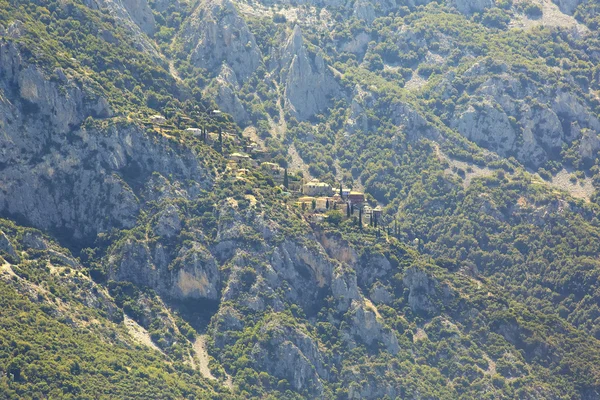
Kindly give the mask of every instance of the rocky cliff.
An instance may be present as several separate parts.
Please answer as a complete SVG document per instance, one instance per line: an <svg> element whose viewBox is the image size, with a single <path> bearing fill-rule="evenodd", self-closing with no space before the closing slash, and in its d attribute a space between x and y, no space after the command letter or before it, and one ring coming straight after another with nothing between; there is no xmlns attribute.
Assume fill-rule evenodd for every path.
<svg viewBox="0 0 600 400"><path fill-rule="evenodd" d="M262 55L253 35L249 30L244 19L240 17L233 2L229 0L203 0L183 27L179 40L189 55L190 61L195 65L214 73L220 70L223 63L235 73L235 79L240 82L244 82L258 67L262 61Z"/></svg>
<svg viewBox="0 0 600 400"><path fill-rule="evenodd" d="M0 195L0 209L4 215L10 215L34 226L79 239L89 238L111 229L132 227L147 192L164 190L172 184L149 179L153 173L164 176L195 177L196 181L181 188L192 196L202 188L209 188L212 183L211 174L192 152L158 135L151 140L140 126L126 122L111 121L105 128L94 124L82 126L87 117L107 118L113 115L107 101L75 76L70 78L60 69L54 71L55 78L51 80L37 67L23 63L18 48L10 43L0 45L0 68L3 72L0 87L3 93L0 117L0 128L5 139L1 143L0 163L3 167ZM181 184L171 181L176 187Z"/></svg>
<svg viewBox="0 0 600 400"><path fill-rule="evenodd" d="M280 51L279 58L280 78L285 87L284 94L285 107L294 115L301 120L305 120L325 110L330 103L331 97L340 95L340 88L324 59L320 49L316 49L314 53L309 53L305 47L300 26L296 25L292 33Z"/></svg>

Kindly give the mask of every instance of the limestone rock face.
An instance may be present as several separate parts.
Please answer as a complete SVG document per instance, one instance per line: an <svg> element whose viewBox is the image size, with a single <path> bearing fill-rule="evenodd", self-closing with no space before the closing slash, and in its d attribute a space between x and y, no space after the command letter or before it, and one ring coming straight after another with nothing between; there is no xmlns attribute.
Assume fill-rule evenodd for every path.
<svg viewBox="0 0 600 400"><path fill-rule="evenodd" d="M408 302L412 309L417 312L433 313L437 311L437 308L433 300L436 295L436 281L429 278L423 271L412 268L405 272L403 283L409 290Z"/></svg>
<svg viewBox="0 0 600 400"><path fill-rule="evenodd" d="M154 45L147 35L153 35L156 31L156 22L152 11L147 0L82 0L87 7L98 10L103 9L108 10L121 26L125 27L131 34L138 49L145 51L157 59L159 59L159 55Z"/></svg>
<svg viewBox="0 0 600 400"><path fill-rule="evenodd" d="M191 60L193 64L214 73L219 71L224 62L235 74L237 81L244 82L261 64L262 56L254 37L248 28L243 18L239 16L233 3L229 0L203 0L184 27L180 39L185 49L189 51Z"/></svg>
<svg viewBox="0 0 600 400"><path fill-rule="evenodd" d="M340 89L322 56L319 49L316 54L310 54L304 45L301 29L297 24L281 52L280 60L281 74L281 79L285 86L284 96L285 100L285 107L300 120L305 120L325 110L330 104L330 98L340 94Z"/></svg>
<svg viewBox="0 0 600 400"><path fill-rule="evenodd" d="M10 255L10 256L17 257L17 254L11 242L8 238L4 232L0 231L0 251L2 251Z"/></svg>
<svg viewBox="0 0 600 400"><path fill-rule="evenodd" d="M363 304L354 301L350 310L352 321L353 322L350 326L350 337L359 337L367 346L371 346L378 342L384 345L391 354L397 354L399 347L398 341L392 330L384 326L382 322L377 317L374 310L370 309Z"/></svg>
<svg viewBox="0 0 600 400"><path fill-rule="evenodd" d="M490 102L486 102L482 104L472 105L456 117L453 127L466 137L484 147L488 147L502 154L506 154L515 146L516 135L506 114L500 109Z"/></svg>
<svg viewBox="0 0 600 400"><path fill-rule="evenodd" d="M77 239L90 239L100 232L105 232L113 228L131 228L135 223L147 182L153 171L164 176L182 177L181 182L186 182L188 176L195 176L197 181L184 188L182 193L193 196L201 186L210 187L211 181L200 161L189 149L173 151L173 146L164 139L149 140L142 128L129 123L115 124L101 131L93 127L84 128L80 125L90 116L98 118L110 117L112 112L105 99L92 91L78 79L70 78L61 70L54 71L59 80L49 80L42 71L33 66L24 64L17 47L6 42L0 46L0 68L4 73L0 79L0 90L7 101L0 102L0 133L6 140L0 141L0 215L24 215L30 225L45 230L63 230Z"/></svg>
<svg viewBox="0 0 600 400"><path fill-rule="evenodd" d="M248 122L249 118L248 114L237 94L240 88L240 86L233 70L226 65L223 65L221 72L215 81L213 90L216 103L218 104L221 110L231 115L237 123L243 125Z"/></svg>
<svg viewBox="0 0 600 400"><path fill-rule="evenodd" d="M329 373L324 366L324 361L317 345L311 337L298 328L285 326L275 319L263 326L260 330L260 338L270 338L265 343L264 339L256 343L251 353L259 368L280 379L286 379L296 391L307 391L318 397L323 395L323 381L329 379Z"/></svg>
<svg viewBox="0 0 600 400"><path fill-rule="evenodd" d="M582 132L586 129L593 132L600 132L600 122L587 105L573 93L562 90L550 89L537 84L516 79L504 64L490 66L484 62L475 64L458 79L479 79L483 76L488 77L469 96L469 101L456 108L450 120L449 125L470 140L505 157L513 156L522 162L536 168L542 165L550 159L558 157L564 145L569 145L582 137ZM443 93L452 93L455 77L451 76L441 86ZM594 146L588 146L589 141L583 147L584 158L589 158ZM539 101L535 105L530 104L530 98L535 98Z"/></svg>
<svg viewBox="0 0 600 400"><path fill-rule="evenodd" d="M183 247L176 253L166 245L160 242L154 244L143 241L130 239L115 249L108 257L109 270L111 279L118 281L129 281L144 287L148 287L167 297L180 300L197 299L215 300L219 298L220 276L216 261L208 250L201 243L193 242Z"/></svg>

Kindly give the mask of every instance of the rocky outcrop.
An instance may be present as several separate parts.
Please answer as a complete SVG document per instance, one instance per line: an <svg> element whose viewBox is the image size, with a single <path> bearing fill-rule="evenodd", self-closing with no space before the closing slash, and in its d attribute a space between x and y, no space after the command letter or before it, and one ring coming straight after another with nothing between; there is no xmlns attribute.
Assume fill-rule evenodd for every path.
<svg viewBox="0 0 600 400"><path fill-rule="evenodd" d="M369 128L369 123L365 108L372 106L372 96L370 93L363 90L357 85L355 88L352 101L350 108L350 113L346 121L346 131L351 134L354 134L361 131L363 132L367 132Z"/></svg>
<svg viewBox="0 0 600 400"><path fill-rule="evenodd" d="M185 49L190 55L190 61L195 65L216 74L220 71L222 64L226 64L235 74L237 81L244 82L258 67L262 61L262 56L254 37L248 28L244 19L239 16L233 3L229 0L202 0L199 6L186 23L179 38Z"/></svg>
<svg viewBox="0 0 600 400"><path fill-rule="evenodd" d="M17 254L15 250L13 245L4 232L0 231L0 251L4 252L9 255L13 257L17 257Z"/></svg>
<svg viewBox="0 0 600 400"><path fill-rule="evenodd" d="M507 115L500 107L490 101L478 104L472 104L465 110L456 116L453 122L452 127L457 130L463 135L483 147L489 148L503 155L514 149L516 139L516 135Z"/></svg>
<svg viewBox="0 0 600 400"><path fill-rule="evenodd" d="M131 21L143 32L151 36L156 30L156 21L147 0L85 0L85 2L89 7L97 9L105 8L111 11L116 16L126 24Z"/></svg>
<svg viewBox="0 0 600 400"><path fill-rule="evenodd" d="M88 7L95 10L107 10L116 20L121 25L130 33L136 48L149 54L156 60L161 58L155 46L148 37L154 34L157 28L155 18L147 0L83 0L83 3ZM114 43L114 37L105 31L101 33L109 43Z"/></svg>
<svg viewBox="0 0 600 400"><path fill-rule="evenodd" d="M231 115L238 124L244 125L249 121L249 116L245 108L237 94L240 89L240 86L232 69L225 65L223 65L221 72L213 83L212 91L216 102L221 110Z"/></svg>
<svg viewBox="0 0 600 400"><path fill-rule="evenodd" d="M435 302L437 295L437 287L438 283L435 279L431 279L424 271L413 268L409 268L405 273L403 280L404 286L408 288L409 292L408 297L408 302L412 310L416 312L421 312L427 314L432 314L438 311L438 307Z"/></svg>
<svg viewBox="0 0 600 400"><path fill-rule="evenodd" d="M286 379L294 390L311 394L312 396L319 397L323 396L323 385L322 380L328 380L329 373L325 367L325 363L316 343L311 337L297 327L293 327L275 319L263 325L259 331L260 341L254 345L251 351L251 355L257 367L280 379Z"/></svg>
<svg viewBox="0 0 600 400"><path fill-rule="evenodd" d="M373 346L380 343L386 350L392 354L398 354L399 348L398 339L392 330L384 325L382 320L377 317L375 310L368 307L363 303L354 301L349 312L352 323L349 326L349 330L347 340L351 341L355 338L360 338L360 341L368 346Z"/></svg>
<svg viewBox="0 0 600 400"><path fill-rule="evenodd" d="M202 299L215 300L219 299L220 277L216 261L208 250L201 244L197 242L190 242L176 252L161 242L151 243L130 238L113 250L107 259L110 278L116 281L128 281L144 287L152 288L158 293L169 298L179 300L197 300Z"/></svg>
<svg viewBox="0 0 600 400"><path fill-rule="evenodd" d="M300 120L305 120L325 110L331 104L330 99L341 94L339 86L324 60L320 50L313 54L308 52L304 45L301 28L297 25L281 51L279 62L281 70L281 80L285 87L284 93L285 107Z"/></svg>
<svg viewBox="0 0 600 400"><path fill-rule="evenodd" d="M475 64L460 77L448 76L440 86L443 95L451 93L455 82L461 82L465 79L471 80L486 77L468 96L469 101L455 109L449 125L470 140L505 157L513 156L524 163L537 168L550 159L558 158L563 147L570 145L582 137L582 129L587 129L593 132L600 132L600 121L583 101L573 93L569 91L550 89L543 85L513 77L507 65L488 61ZM587 142L580 150L587 156L595 147ZM533 105L530 101L531 97L538 100Z"/></svg>

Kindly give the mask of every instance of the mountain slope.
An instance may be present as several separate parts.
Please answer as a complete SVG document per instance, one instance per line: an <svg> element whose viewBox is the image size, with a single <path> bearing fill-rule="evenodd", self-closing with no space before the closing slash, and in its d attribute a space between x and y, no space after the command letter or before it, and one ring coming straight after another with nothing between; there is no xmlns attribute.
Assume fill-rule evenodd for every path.
<svg viewBox="0 0 600 400"><path fill-rule="evenodd" d="M598 309L600 212L597 192L576 198L552 184L553 175L571 173L566 187L598 187L600 138L598 10L594 2L478 1L419 2L311 1L296 3L261 1L34 1L27 4L0 0L0 213L1 317L0 391L8 397L135 398L473 398L600 399L600 313ZM345 209L329 210L322 222L267 170L238 154L244 151L282 166L304 163L309 174L333 185L365 189L367 202L383 208L381 219L345 218ZM301 172L285 169L286 179L297 183ZM559 14L568 25L546 23ZM208 355L197 349L204 342Z"/></svg>

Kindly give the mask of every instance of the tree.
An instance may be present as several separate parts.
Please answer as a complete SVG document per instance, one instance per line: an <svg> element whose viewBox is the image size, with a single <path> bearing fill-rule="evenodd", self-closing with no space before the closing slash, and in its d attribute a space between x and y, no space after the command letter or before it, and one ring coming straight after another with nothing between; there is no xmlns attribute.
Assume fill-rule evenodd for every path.
<svg viewBox="0 0 600 400"><path fill-rule="evenodd" d="M358 220L359 228L362 232L363 226L363 219L362 221L363 212L362 208L359 208L359 216Z"/></svg>
<svg viewBox="0 0 600 400"><path fill-rule="evenodd" d="M283 182L284 187L287 189L289 188L289 180L287 167L284 171L284 175Z"/></svg>
<svg viewBox="0 0 600 400"><path fill-rule="evenodd" d="M351 208L350 203L347 203L347 218L350 218L351 216Z"/></svg>
<svg viewBox="0 0 600 400"><path fill-rule="evenodd" d="M330 203L328 198L326 201L326 208L328 211L330 207Z"/></svg>
<svg viewBox="0 0 600 400"><path fill-rule="evenodd" d="M219 127L218 135L219 145L219 152L223 153L223 140L222 129L223 128Z"/></svg>
<svg viewBox="0 0 600 400"><path fill-rule="evenodd" d="M340 189L339 194L342 198L343 196L343 186L341 182L340 183Z"/></svg>
<svg viewBox="0 0 600 400"><path fill-rule="evenodd" d="M315 210L316 208L316 201L314 198L312 201L312 210Z"/></svg>
<svg viewBox="0 0 600 400"><path fill-rule="evenodd" d="M341 222L343 218L343 214L339 211L335 210L333 210L327 213L328 217L327 221L331 224L337 226Z"/></svg>

